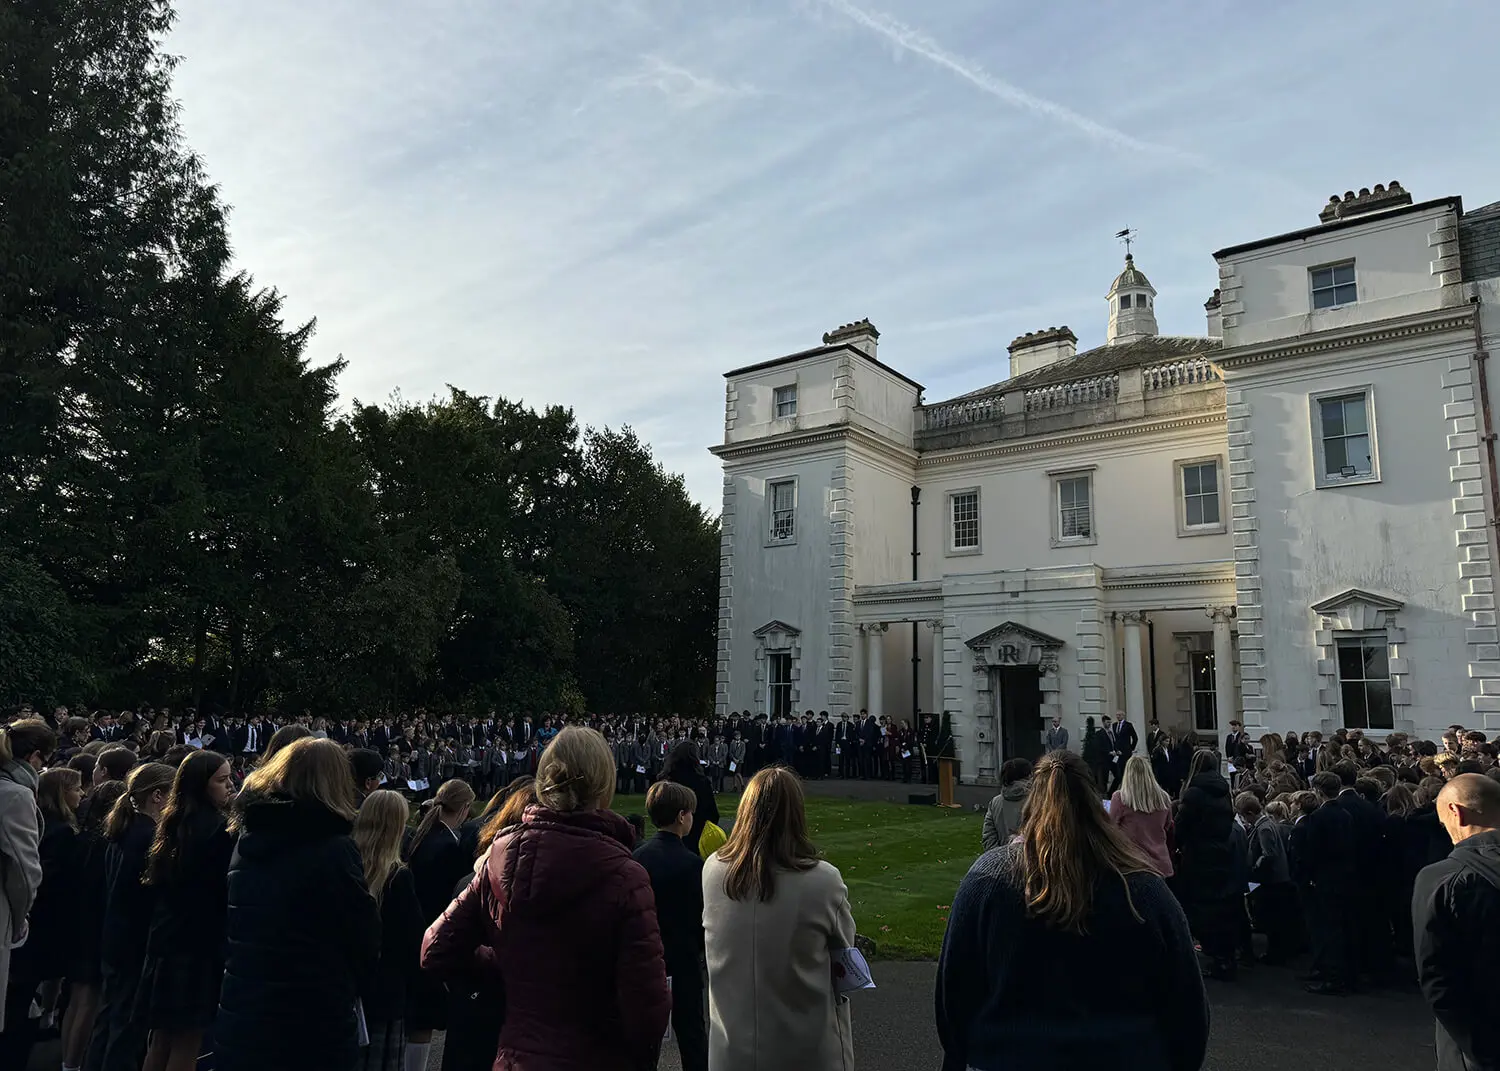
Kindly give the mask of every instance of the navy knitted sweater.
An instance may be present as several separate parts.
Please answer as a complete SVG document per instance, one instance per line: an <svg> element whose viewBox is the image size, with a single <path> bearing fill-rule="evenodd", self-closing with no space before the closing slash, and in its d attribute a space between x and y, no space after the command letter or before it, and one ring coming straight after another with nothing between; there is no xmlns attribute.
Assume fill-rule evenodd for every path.
<svg viewBox="0 0 1500 1071"><path fill-rule="evenodd" d="M953 902L939 966L936 993L937 1030L945 1052L944 1071L1005 1071L1016 1068L1079 1069L1108 1068L1112 1071L1197 1071L1204 1062L1209 1026L1207 999L1184 913L1160 876L1143 873L1101 881L1095 892L1093 913L1083 936L1061 932L1026 915L1018 845L1006 845L981 855L962 882ZM1130 900L1143 921L1133 918L1126 896L1127 883Z"/></svg>

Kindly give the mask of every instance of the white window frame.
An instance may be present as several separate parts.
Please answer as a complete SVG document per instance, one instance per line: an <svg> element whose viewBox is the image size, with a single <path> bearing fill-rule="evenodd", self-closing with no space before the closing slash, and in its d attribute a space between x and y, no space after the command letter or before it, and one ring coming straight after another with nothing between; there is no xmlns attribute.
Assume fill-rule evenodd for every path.
<svg viewBox="0 0 1500 1071"><path fill-rule="evenodd" d="M1358 275L1354 258L1317 265L1308 268L1308 291L1310 311L1316 313L1346 308L1358 303ZM1320 271L1331 271L1348 266L1354 276L1354 281L1348 284L1334 283L1332 287L1324 288L1315 287L1313 274ZM1320 307L1316 303L1317 294L1322 290L1332 289L1337 297L1337 290L1344 286L1353 286L1356 295L1352 300Z"/></svg>
<svg viewBox="0 0 1500 1071"><path fill-rule="evenodd" d="M794 477L780 477L767 480L765 496L766 521L765 528L765 546L769 547L795 545L798 537L798 516L799 494L798 479ZM791 517L791 530L789 535L782 537L776 536L776 517L777 511L775 503L776 488L787 485L791 486L792 504L790 509Z"/></svg>
<svg viewBox="0 0 1500 1071"><path fill-rule="evenodd" d="M982 553L982 499L979 486L949 490L946 495L945 521L947 530L946 550L947 556L958 556L975 555ZM974 519L975 543L971 546L958 546L956 538L957 534L957 520L954 513L956 501L959 496L974 495L975 515Z"/></svg>
<svg viewBox="0 0 1500 1071"><path fill-rule="evenodd" d="M1055 548L1096 545L1098 540L1098 502L1094 477L1097 466L1083 466L1074 468L1049 472L1050 484L1052 527L1051 546ZM1063 483L1079 479L1087 480L1089 504L1089 534L1085 536L1063 536L1061 491Z"/></svg>
<svg viewBox="0 0 1500 1071"><path fill-rule="evenodd" d="M1227 521L1229 498L1227 492L1225 473L1227 467L1222 456L1217 455L1176 460L1173 467L1177 536L1190 537L1225 533L1228 529ZM1187 520L1187 494L1185 484L1185 468L1209 465L1215 465L1216 487L1219 509L1219 522L1208 524L1190 525Z"/></svg>
<svg viewBox="0 0 1500 1071"><path fill-rule="evenodd" d="M796 659L790 650L766 651L766 712L773 720L778 719L786 713L794 713L798 697L797 690ZM777 681L774 676L773 668L784 658L787 676L785 681ZM778 713L777 695L778 691L784 691L786 698L786 708Z"/></svg>
<svg viewBox="0 0 1500 1071"><path fill-rule="evenodd" d="M1384 630L1368 631L1342 631L1335 636L1333 646L1335 684L1337 688L1338 706L1342 727L1378 732L1390 732L1394 730L1397 719L1397 690L1394 672L1391 667L1392 657L1388 632ZM1384 649L1387 662L1387 674L1385 679L1389 695L1388 704L1391 717L1391 725L1375 726L1368 724L1368 697L1366 701L1366 724L1362 726L1350 725L1343 694L1345 684L1358 682L1366 684L1379 679L1362 676L1358 678L1344 678L1339 663L1340 654L1343 648L1356 645L1379 647Z"/></svg>
<svg viewBox="0 0 1500 1071"><path fill-rule="evenodd" d="M798 387L796 383L776 385L772 392L772 415L774 420L793 419L797 416L798 406ZM787 411L783 412L784 407Z"/></svg>
<svg viewBox="0 0 1500 1071"><path fill-rule="evenodd" d="M1309 410L1314 486L1321 489L1381 482L1374 388L1369 384L1351 384L1339 388L1320 391L1309 395ZM1328 474L1324 451L1324 438L1322 420L1322 404L1326 401L1360 395L1364 395L1367 435L1370 445L1371 472L1346 476Z"/></svg>

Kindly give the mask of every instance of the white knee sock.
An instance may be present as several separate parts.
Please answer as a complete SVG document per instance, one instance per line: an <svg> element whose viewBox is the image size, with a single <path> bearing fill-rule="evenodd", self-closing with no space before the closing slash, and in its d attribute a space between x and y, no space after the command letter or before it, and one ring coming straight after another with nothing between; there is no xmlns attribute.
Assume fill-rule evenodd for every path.
<svg viewBox="0 0 1500 1071"><path fill-rule="evenodd" d="M407 1042L404 1051L404 1071L426 1071L427 1064L430 1047L430 1043L419 1043Z"/></svg>

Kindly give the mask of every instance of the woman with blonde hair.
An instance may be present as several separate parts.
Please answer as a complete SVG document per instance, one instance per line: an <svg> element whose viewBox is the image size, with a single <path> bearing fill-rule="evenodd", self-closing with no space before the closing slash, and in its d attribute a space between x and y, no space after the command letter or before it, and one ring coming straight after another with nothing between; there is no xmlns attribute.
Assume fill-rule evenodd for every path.
<svg viewBox="0 0 1500 1071"><path fill-rule="evenodd" d="M1172 826L1172 799L1155 779L1149 758L1136 754L1127 761L1121 786L1110 798L1109 819L1139 849L1160 876L1170 878L1174 874L1169 843Z"/></svg>
<svg viewBox="0 0 1500 1071"><path fill-rule="evenodd" d="M441 784L433 798L425 803L426 814L408 838L402 857L410 867L421 911L423 930L438 918L453 898L455 885L471 873L473 859L465 849L459 830L468 817L476 796L471 786L461 779L451 779ZM418 975L406 992L405 1029L409 1063L415 1067L424 1066L433 1031L447 1028L448 996L443 986L428 975Z"/></svg>
<svg viewBox="0 0 1500 1071"><path fill-rule="evenodd" d="M214 1031L217 1065L223 1071L353 1071L359 1050L356 1004L361 986L376 966L381 944L381 915L366 885L363 860L351 834L355 816L354 787L345 751L334 741L305 737L290 744L248 776L235 805L232 825L240 831L228 874L227 958Z"/></svg>
<svg viewBox="0 0 1500 1071"><path fill-rule="evenodd" d="M366 883L379 907L382 931L379 965L359 989L368 1032L368 1044L362 1047L357 1071L402 1071L405 1066L404 1008L408 988L418 974L420 945L425 926L411 871L401 860L401 843L411 809L402 794L387 789L372 792L361 805L354 826L354 839L361 855Z"/></svg>
<svg viewBox="0 0 1500 1071"><path fill-rule="evenodd" d="M851 1068L854 1063L848 998L830 986L833 953L853 945L855 933L847 889L838 870L822 858L808 836L801 781L789 769L777 766L758 771L744 791L728 842L706 860L703 871L705 949L709 982L709 1063L717 1071L780 1067L815 1070Z"/></svg>
<svg viewBox="0 0 1500 1071"><path fill-rule="evenodd" d="M961 883L953 902L939 964L936 994L937 1028L947 1068L1100 1067L1118 1064L1121 1053L1130 1053L1130 1067L1139 1071L1187 1071L1203 1065L1208 1035L1208 1004L1184 913L1148 860L1105 818L1089 769L1077 754L1054 750L1036 765L1020 842L982 855ZM1130 985L1078 984L1115 977L1122 963L1130 963Z"/></svg>
<svg viewBox="0 0 1500 1071"><path fill-rule="evenodd" d="M425 934L422 967L454 982L473 977L476 952L493 964L504 987L506 1003L495 1068L631 1070L654 1067L671 1008L654 897L645 869L630 856L634 833L624 818L607 810L615 791L615 759L603 737L593 729L568 725L554 737L540 757L535 782L536 804L527 808L521 825L502 831L473 879Z"/></svg>
<svg viewBox="0 0 1500 1071"><path fill-rule="evenodd" d="M157 823L169 797L176 770L164 764L148 762L132 769L126 779L126 789L110 810L103 834L107 844L105 866L107 876L101 950L102 1000L90 1044L89 1071L136 1071L140 1066L146 1049L147 1031L144 1020L134 1013L145 958L154 903L154 891L142 881Z"/></svg>

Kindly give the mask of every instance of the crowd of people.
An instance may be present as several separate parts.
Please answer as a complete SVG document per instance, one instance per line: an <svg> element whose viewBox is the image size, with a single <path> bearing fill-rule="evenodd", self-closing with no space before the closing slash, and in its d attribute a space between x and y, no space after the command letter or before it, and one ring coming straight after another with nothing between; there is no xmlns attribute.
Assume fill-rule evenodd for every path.
<svg viewBox="0 0 1500 1071"><path fill-rule="evenodd" d="M832 991L815 1001L808 979L830 977L829 950L853 940L854 926L843 884L808 841L799 780L769 743L727 775L749 776L727 844L720 831L709 872L724 876L722 893L705 895L703 833L718 822L713 767L684 722L652 724L668 742L645 799L654 838L609 809L617 784L637 778L602 728L541 724L535 765L509 770L482 808L468 779L443 780L420 804L371 748L368 725L276 724L262 717L222 725L186 718L165 730L159 712L139 730L136 719L23 711L0 730L0 927L15 940L1 943L0 1068L23 1068L40 1031L57 1029L66 1071L181 1071L209 1064L223 1071L418 1071L427 1067L433 1030L447 1030L442 1067L451 1071L498 1067L654 1068L670 1017L686 1069L750 1067L772 1045L849 1048L847 1001ZM730 1025L703 1015L705 984L710 1002L750 1009ZM597 1023L576 1028L579 996L600 1010ZM761 988L779 970L786 984Z"/></svg>
<svg viewBox="0 0 1500 1071"><path fill-rule="evenodd" d="M240 716L144 706L139 710L101 711L73 716L62 706L46 718L59 733L63 758L94 746L126 745L140 758L173 765L192 750L212 749L229 759L232 780L241 784L282 725L299 724L350 749L373 752L379 759L381 783L421 803L444 781L461 779L485 796L521 777L534 775L547 744L569 723L597 729L612 749L620 789L642 793L660 777L673 747L686 740L697 745L703 772L717 791L742 789L748 778L765 765L786 764L805 779L840 778L932 783L943 731L938 718L924 714L916 728L904 720L868 714L830 716L826 710L778 717L731 710L724 718L601 714L561 715L435 714L421 709L393 717L320 717L309 713L298 719L273 713ZM28 706L18 711L21 717L36 716Z"/></svg>
<svg viewBox="0 0 1500 1071"><path fill-rule="evenodd" d="M1500 776L1496 746L1484 733L1453 724L1436 743L1395 731L1379 741L1358 730L1264 735L1254 742L1236 720L1222 743L1190 732L1178 738L1151 724L1143 753L1136 754L1138 737L1122 717L1096 727L1088 718L1080 756L1053 749L1036 764L1013 758L1001 768L1001 789L987 808L983 833L986 858L1009 845L1044 858L1087 859L1130 880L1100 888L1123 893L1134 915L1161 908L1164 890L1187 924L1181 933L1162 927L1176 941L1189 934L1192 970L1226 982L1250 964L1284 965L1310 950L1311 970L1303 979L1308 993L1337 997L1363 988L1420 986L1437 1013L1440 1068L1500 1067L1499 999L1489 983L1486 954L1498 943L1493 928L1500 918ZM1100 802L1096 818L1049 829L1044 842L1032 843L1039 792L1084 791ZM958 970L967 952L955 944L960 909L956 902L948 936ZM1086 964L1059 948L1054 963L1091 977ZM998 858L976 867L1004 886ZM1110 953L1123 960L1140 934L1127 928L1127 941ZM1160 1065L1153 1056L1145 1066L1195 1066L1170 1059ZM1088 942L1093 952L1110 944L1111 938ZM1264 952L1258 954L1254 934L1264 935ZM1142 873L1161 880L1140 885Z"/></svg>
<svg viewBox="0 0 1500 1071"><path fill-rule="evenodd" d="M654 1068L669 1023L686 1068L853 1067L848 997L832 982L835 957L856 942L847 889L807 836L801 780L834 774L903 777L903 727L876 719L640 719L435 723L444 753L504 742L492 763L459 758L435 786L390 765L433 738L434 719L275 722L71 713L20 710L0 731L0 1007L0 1067L22 1068L40 1031L58 1031L64 1071L184 1071L208 1057L223 1071L423 1071L434 1030L446 1030L443 1069ZM984 823L982 852L954 898L938 974L937 1020L947 1068L1113 1065L1184 1070L1202 1066L1209 1022L1203 975L1228 980L1255 959L1254 933L1264 934L1264 962L1283 963L1310 947L1314 994L1418 982L1437 1015L1440 1068L1500 1067L1500 1019L1486 971L1500 932L1500 771L1486 735L1455 726L1438 742L1346 732L1249 738L1236 722L1223 742L1148 727L1143 740L1120 718L1084 727L1078 753L1055 723L1040 761L1009 760ZM609 809L618 786L645 787L651 835ZM705 836L720 821L716 792L745 785L726 841ZM1130 987L1078 985L1134 963ZM921 742L912 774L928 775Z"/></svg>

